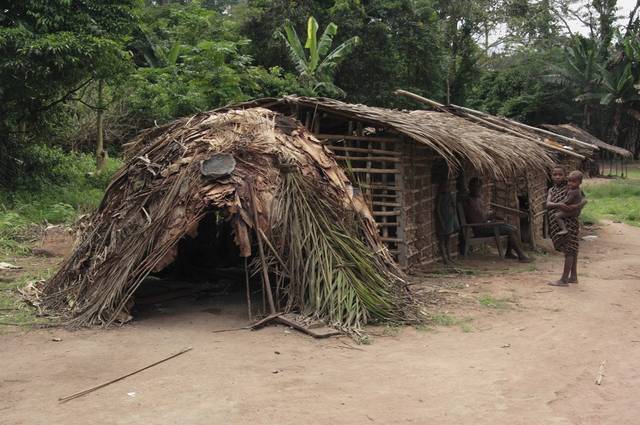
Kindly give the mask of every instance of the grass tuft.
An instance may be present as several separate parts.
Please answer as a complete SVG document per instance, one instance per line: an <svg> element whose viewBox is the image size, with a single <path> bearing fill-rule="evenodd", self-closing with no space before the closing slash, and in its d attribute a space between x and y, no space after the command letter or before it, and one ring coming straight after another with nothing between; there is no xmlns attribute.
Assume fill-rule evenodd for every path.
<svg viewBox="0 0 640 425"><path fill-rule="evenodd" d="M511 304L515 302L513 299L501 298L495 298L489 294L485 294L479 298L479 302L482 306L498 310L504 310L510 308Z"/></svg>
<svg viewBox="0 0 640 425"><path fill-rule="evenodd" d="M439 326L452 326L458 323L457 319L454 317L448 314L444 313L435 313L431 318L431 322Z"/></svg>
<svg viewBox="0 0 640 425"><path fill-rule="evenodd" d="M51 323L51 318L38 317L36 309L25 303L16 289L25 286L29 281L48 279L54 271L50 269L46 269L34 274L26 274L11 280L0 280L0 334L11 328L7 325L14 325L24 327L47 324Z"/></svg>

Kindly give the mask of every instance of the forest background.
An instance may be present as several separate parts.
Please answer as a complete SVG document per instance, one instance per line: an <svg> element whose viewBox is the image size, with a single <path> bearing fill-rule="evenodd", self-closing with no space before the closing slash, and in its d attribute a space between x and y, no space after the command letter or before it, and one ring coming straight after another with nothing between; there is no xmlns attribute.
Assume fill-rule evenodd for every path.
<svg viewBox="0 0 640 425"><path fill-rule="evenodd" d="M4 0L0 6L0 250L19 251L32 223L65 223L96 207L112 172L119 167L122 144L142 129L197 112L252 98L292 94L335 97L350 102L396 108L420 107L392 93L398 87L435 99L509 117L530 124L575 122L605 140L640 155L640 0L627 3L623 14L616 0L119 0ZM308 18L313 16L319 25L314 43L304 43L316 33Z"/></svg>

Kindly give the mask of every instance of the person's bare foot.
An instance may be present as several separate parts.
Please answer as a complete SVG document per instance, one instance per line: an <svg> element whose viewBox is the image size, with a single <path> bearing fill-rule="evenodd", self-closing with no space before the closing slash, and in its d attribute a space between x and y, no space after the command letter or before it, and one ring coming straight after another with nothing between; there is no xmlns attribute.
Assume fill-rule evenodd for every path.
<svg viewBox="0 0 640 425"><path fill-rule="evenodd" d="M505 259L517 259L518 257L514 254L511 252L505 254Z"/></svg>
<svg viewBox="0 0 640 425"><path fill-rule="evenodd" d="M578 279L576 278L569 278L567 281L567 283L578 284Z"/></svg>
<svg viewBox="0 0 640 425"><path fill-rule="evenodd" d="M549 282L548 285L553 286L560 286L564 287L568 286L568 284L567 282L562 280L557 280L559 281Z"/></svg>

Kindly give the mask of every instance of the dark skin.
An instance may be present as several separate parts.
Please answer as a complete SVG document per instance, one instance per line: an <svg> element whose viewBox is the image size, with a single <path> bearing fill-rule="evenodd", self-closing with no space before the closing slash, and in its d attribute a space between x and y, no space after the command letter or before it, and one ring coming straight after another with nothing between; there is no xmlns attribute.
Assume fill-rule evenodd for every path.
<svg viewBox="0 0 640 425"><path fill-rule="evenodd" d="M577 260L578 260L577 255L565 255L562 277L560 279L549 284L553 286L566 286L570 283L578 283ZM567 205L563 203L555 203L550 201L550 196L548 196L546 205L548 209L558 209L565 212L574 212L581 209L587 204L587 200L583 199L581 203L573 205ZM566 180L566 175L563 168L554 168L552 172L552 180L555 186L561 185ZM566 181L570 189L575 189L579 187L581 182L577 179L570 179Z"/></svg>
<svg viewBox="0 0 640 425"><path fill-rule="evenodd" d="M509 232L509 243L505 254L505 258L517 258L523 262L530 262L530 260L525 254L520 242L520 236L516 230ZM481 196L481 186L477 185L470 185L469 189L470 193L470 196L476 198ZM502 221L503 219L495 215L495 211L489 210L486 218L490 221ZM516 254L512 253L515 248Z"/></svg>

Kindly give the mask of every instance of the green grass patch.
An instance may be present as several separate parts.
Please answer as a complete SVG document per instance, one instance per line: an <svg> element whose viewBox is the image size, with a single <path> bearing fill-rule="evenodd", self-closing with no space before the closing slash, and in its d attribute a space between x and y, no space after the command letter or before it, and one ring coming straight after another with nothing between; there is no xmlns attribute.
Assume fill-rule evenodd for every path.
<svg viewBox="0 0 640 425"><path fill-rule="evenodd" d="M93 155L83 154L65 154L50 148L37 149L35 154L45 158L40 160L43 166L50 167L49 180L42 176L29 180L24 178L14 190L0 189L0 256L19 255L27 253L31 230L35 225L52 224L70 224L81 214L92 211L99 205L110 178L122 164L119 159L108 159L107 170L97 175Z"/></svg>
<svg viewBox="0 0 640 425"><path fill-rule="evenodd" d="M393 324L386 324L384 328L382 333L386 336L397 336L399 335L402 328L400 324L391 323Z"/></svg>
<svg viewBox="0 0 640 425"><path fill-rule="evenodd" d="M440 326L452 326L456 324L458 320L454 317L448 314L444 313L437 313L432 316L431 315L430 321L434 324Z"/></svg>
<svg viewBox="0 0 640 425"><path fill-rule="evenodd" d="M596 185L585 185L584 190L587 196L588 202L583 211L581 217L584 224L594 224L603 219L608 219L621 222L640 227L640 170L630 170L630 174L629 178L612 180L608 182Z"/></svg>
<svg viewBox="0 0 640 425"><path fill-rule="evenodd" d="M499 310L504 310L510 308L512 303L515 303L514 299L504 298L496 298L488 294L484 294L478 300L481 305L488 308Z"/></svg>
<svg viewBox="0 0 640 425"><path fill-rule="evenodd" d="M47 269L35 274L29 274L21 276L11 281L0 281L0 333L10 329L11 326L29 327L29 326L49 324L53 323L52 318L40 317L36 315L36 309L30 306L22 300L21 296L16 289L25 286L29 281L48 279L53 273L53 269Z"/></svg>
<svg viewBox="0 0 640 425"><path fill-rule="evenodd" d="M469 333L473 332L473 328L470 323L461 323L460 326L461 331L465 333Z"/></svg>
<svg viewBox="0 0 640 425"><path fill-rule="evenodd" d="M436 326L443 326L448 327L455 326L459 326L462 332L467 333L472 332L474 328L470 325L474 318L468 317L460 318L460 319L446 313L436 313L429 318L429 324ZM425 330L430 331L435 329L431 326L425 325L420 325L423 327L419 329L416 327L417 330Z"/></svg>

